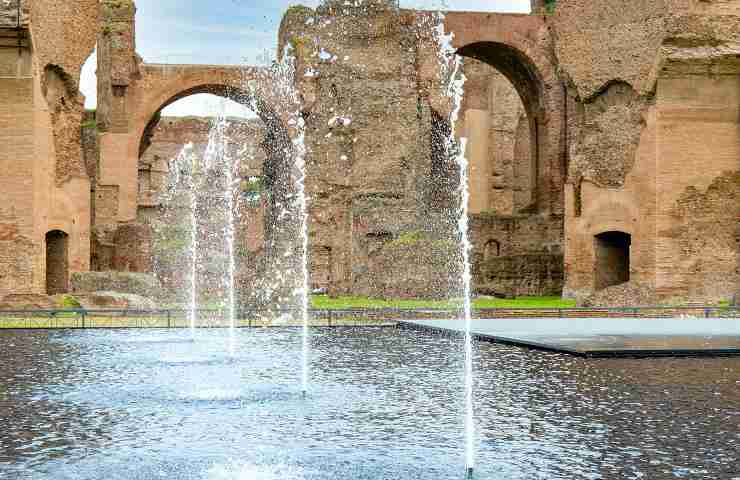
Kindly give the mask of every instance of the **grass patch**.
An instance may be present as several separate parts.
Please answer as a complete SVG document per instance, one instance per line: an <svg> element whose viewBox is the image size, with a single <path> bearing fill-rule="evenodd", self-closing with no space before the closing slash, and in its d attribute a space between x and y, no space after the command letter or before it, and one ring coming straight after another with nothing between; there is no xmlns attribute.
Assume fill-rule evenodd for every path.
<svg viewBox="0 0 740 480"><path fill-rule="evenodd" d="M461 300L445 300L441 301L416 299L404 300L386 300L363 297L347 297L331 298L325 295L313 295L311 299L311 308L332 310L374 308L421 309L456 309L461 307ZM491 308L570 308L576 306L575 300L564 300L559 297L523 297L512 299L502 299L486 297L474 299L474 308L480 309Z"/></svg>

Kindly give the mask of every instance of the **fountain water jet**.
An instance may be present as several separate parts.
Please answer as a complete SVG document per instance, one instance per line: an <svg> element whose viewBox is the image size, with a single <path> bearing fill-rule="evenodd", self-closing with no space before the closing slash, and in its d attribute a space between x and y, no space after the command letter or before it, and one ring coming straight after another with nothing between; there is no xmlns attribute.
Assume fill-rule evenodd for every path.
<svg viewBox="0 0 740 480"><path fill-rule="evenodd" d="M467 478L473 478L475 463L475 434L473 392L473 352L471 326L472 320L472 274L470 254L472 247L469 237L469 203L470 199L469 182L469 165L466 156L467 138L456 139L456 128L462 103L466 78L462 71L463 61L452 45L453 34L446 34L444 27L444 14L439 12L435 35L439 45L439 55L442 77L446 82L446 96L450 99L452 106L449 117L450 131L446 144L446 150L449 155L455 154L455 160L459 173L459 199L457 229L461 250L461 262L463 293L463 317L465 322L464 345L464 423L465 445L465 469Z"/></svg>
<svg viewBox="0 0 740 480"><path fill-rule="evenodd" d="M220 205L225 217L223 232L225 243L225 252L228 264L224 277L224 283L226 291L226 317L229 329L229 353L233 357L235 352L236 307L235 288L235 251L234 247L235 225L234 199L235 191L235 162L233 157L230 153L230 139L226 132L229 122L222 112L215 121L209 134L209 138L204 158L204 165L207 170L222 178L220 186L222 190L216 200Z"/></svg>
<svg viewBox="0 0 740 480"><path fill-rule="evenodd" d="M191 237L190 248L190 270L191 275L190 284L190 295L189 318L191 338L195 339L195 333L197 318L197 275L198 253L198 222L197 213L198 201L195 176L196 164L196 158L192 153L192 143L189 143L183 150L183 152L187 151L189 155L190 171L189 180L190 214Z"/></svg>
<svg viewBox="0 0 740 480"><path fill-rule="evenodd" d="M305 190L306 169L305 162L305 121L299 116L296 125L299 134L293 142L295 153L295 166L299 173L297 180L297 200L301 226L300 231L302 256L301 261L301 276L302 284L299 288L299 296L302 330L302 374L301 385L303 397L307 395L310 372L309 371L309 284L308 257L308 205Z"/></svg>
<svg viewBox="0 0 740 480"><path fill-rule="evenodd" d="M268 86L270 95L281 99L277 112L288 128L289 134L279 141L280 148L289 161L287 176L278 175L284 183L281 187L285 190L282 205L283 209L278 218L288 217L296 228L290 228L290 243L282 257L292 259L282 266L278 274L279 282L292 281L292 298L299 314L302 329L301 342L301 395L306 398L310 381L309 276L309 230L308 198L306 192L306 167L305 122L301 108L301 97L296 85L297 78L296 60L292 52L292 46L289 42L282 53L282 60L273 64L267 77L260 82L249 80L245 84L253 111L258 111L260 104L259 100L261 90ZM276 128L276 122L267 122L270 127ZM298 265L294 262L297 257Z"/></svg>
<svg viewBox="0 0 740 480"><path fill-rule="evenodd" d="M197 286L198 244L198 223L197 210L198 206L197 185L195 175L197 167L197 159L193 150L193 143L189 142L183 146L177 156L170 161L167 191L161 197L162 204L169 207L175 207L182 204L176 200L186 189L187 201L186 206L189 226L188 265L187 269L190 274L188 285L189 289L187 299L188 306L187 315L191 338L194 339L197 320L197 298L198 290ZM171 222L177 223L177 218L168 218L162 223L169 227Z"/></svg>

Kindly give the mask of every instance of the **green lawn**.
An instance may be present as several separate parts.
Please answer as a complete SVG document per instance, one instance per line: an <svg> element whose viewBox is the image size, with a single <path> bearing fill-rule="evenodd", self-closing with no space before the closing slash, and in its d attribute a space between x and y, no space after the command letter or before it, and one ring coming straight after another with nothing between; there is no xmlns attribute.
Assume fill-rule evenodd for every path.
<svg viewBox="0 0 740 480"><path fill-rule="evenodd" d="M325 295L313 295L311 299L311 306L316 309L395 308L412 309L419 308L442 309L455 309L460 307L461 301L405 300L383 300L364 297L348 297L330 298ZM566 308L575 307L575 300L564 300L559 297L522 297L514 299L502 299L486 297L474 300L474 308Z"/></svg>

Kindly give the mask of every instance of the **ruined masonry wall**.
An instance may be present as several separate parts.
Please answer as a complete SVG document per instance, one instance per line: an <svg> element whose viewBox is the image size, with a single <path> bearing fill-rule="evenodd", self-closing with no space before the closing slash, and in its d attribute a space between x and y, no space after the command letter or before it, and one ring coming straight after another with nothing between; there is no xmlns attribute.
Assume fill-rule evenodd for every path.
<svg viewBox="0 0 740 480"><path fill-rule="evenodd" d="M10 292L43 293L46 288L45 234L57 228L69 235L68 259L69 272L86 270L89 266L89 182L81 160L79 127L83 103L77 92L81 65L92 50L96 28L96 2L89 0L58 2L41 0L22 4L22 30L3 30L3 36L20 35L20 49L0 48L0 143L10 146L0 151L0 205L0 275L0 296ZM0 4L0 30L14 17L15 3L5 1ZM80 22L74 31L65 27L72 16ZM18 40L10 37L12 42L17 46Z"/></svg>
<svg viewBox="0 0 740 480"><path fill-rule="evenodd" d="M627 1L611 4L573 0L560 0L555 18L556 50L569 91L570 168L566 194L566 296L583 297L595 289L595 235L607 231L621 231L632 235L631 280L656 290L656 301L716 301L730 299L739 284L737 226L740 210L737 173L740 169L740 99L738 88L740 41L740 2L733 0L696 1L692 0Z"/></svg>

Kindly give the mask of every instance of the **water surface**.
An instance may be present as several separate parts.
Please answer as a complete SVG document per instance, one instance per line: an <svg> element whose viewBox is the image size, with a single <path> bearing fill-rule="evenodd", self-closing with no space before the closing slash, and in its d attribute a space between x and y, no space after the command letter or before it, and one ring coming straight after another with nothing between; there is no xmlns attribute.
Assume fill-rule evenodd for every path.
<svg viewBox="0 0 740 480"><path fill-rule="evenodd" d="M153 479L349 479L451 479L463 477L462 340L396 329L316 329L312 341L312 386L306 399L301 398L301 330L238 330L235 357L229 355L227 330L205 330L191 343L187 331L146 330L98 331L0 332L0 478L44 480ZM740 358L587 359L483 343L475 349L475 408L478 479L733 479L740 476Z"/></svg>

